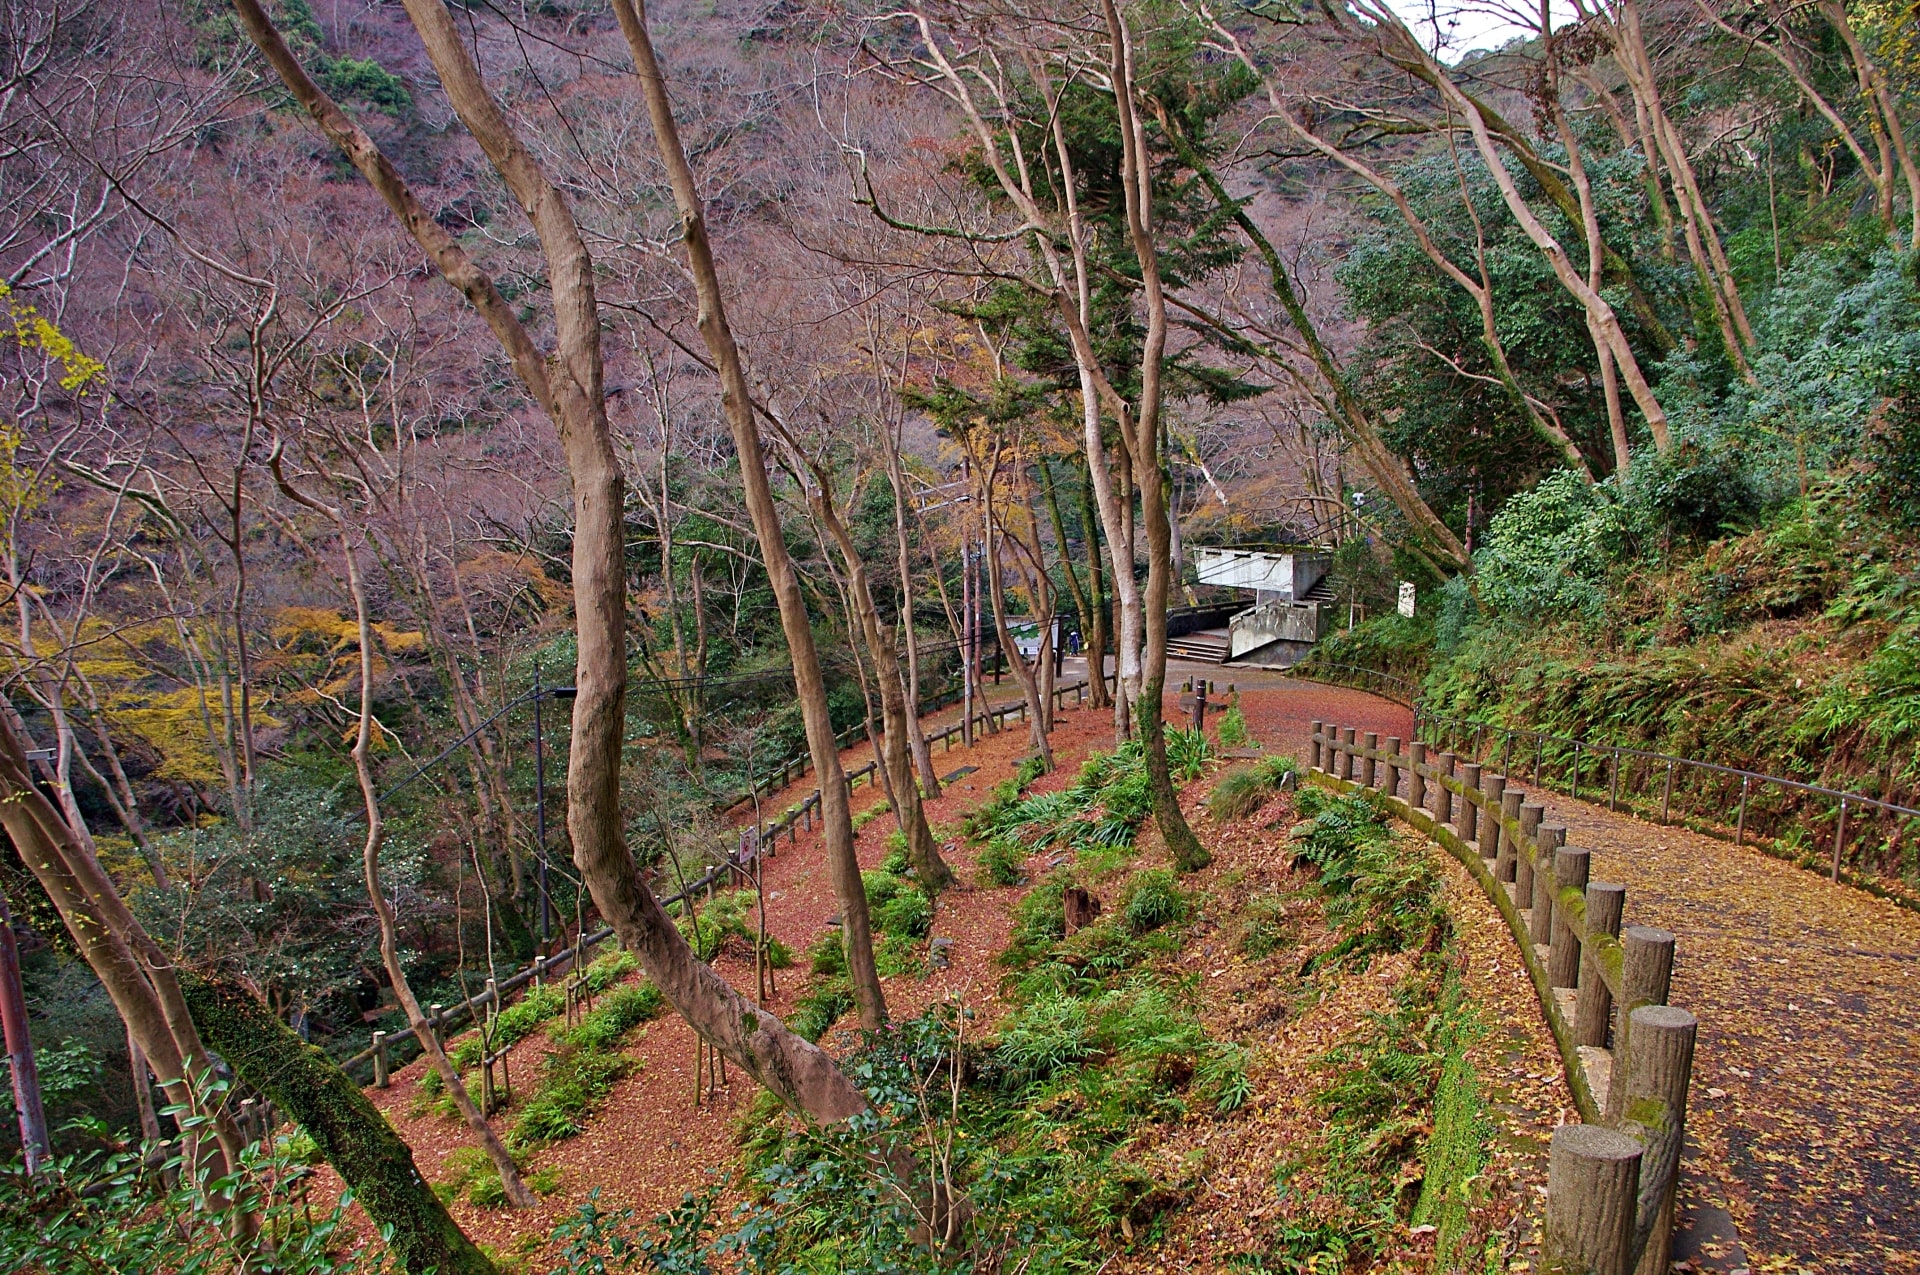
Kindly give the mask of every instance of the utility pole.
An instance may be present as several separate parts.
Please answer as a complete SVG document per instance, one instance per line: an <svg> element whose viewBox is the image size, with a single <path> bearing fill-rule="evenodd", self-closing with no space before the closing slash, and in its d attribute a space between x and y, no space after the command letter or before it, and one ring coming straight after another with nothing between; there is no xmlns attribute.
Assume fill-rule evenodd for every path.
<svg viewBox="0 0 1920 1275"><path fill-rule="evenodd" d="M542 689L540 668L536 662L533 702L534 718L534 746L536 765L536 806L537 884L539 895L539 926L542 957L546 955L550 937L550 919L551 913L548 874L548 850L544 772L545 764L543 735L542 702L546 692Z"/></svg>
<svg viewBox="0 0 1920 1275"><path fill-rule="evenodd" d="M17 944L11 914L4 896L0 893L0 1024L3 1028L27 1172L36 1173L51 1151L22 986Z"/></svg>

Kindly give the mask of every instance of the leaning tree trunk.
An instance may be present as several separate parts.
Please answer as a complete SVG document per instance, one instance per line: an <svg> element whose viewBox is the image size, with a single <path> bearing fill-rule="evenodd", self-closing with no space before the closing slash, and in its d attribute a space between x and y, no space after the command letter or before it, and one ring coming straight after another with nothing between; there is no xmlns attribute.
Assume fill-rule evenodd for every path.
<svg viewBox="0 0 1920 1275"><path fill-rule="evenodd" d="M795 683L815 772L820 783L823 834L832 882L841 908L841 931L862 1025L872 1031L886 1022L886 1006L874 962L868 905L856 855L846 783L828 709L826 687L799 578L786 545L770 483L751 394L740 353L727 320L719 276L707 234L702 202L667 97L664 78L647 31L643 7L632 0L614 0L614 9L635 61L658 149L669 176L699 305L698 326L722 383L722 408L734 440L747 504L794 665Z"/></svg>
<svg viewBox="0 0 1920 1275"><path fill-rule="evenodd" d="M954 873L941 856L926 818L909 751L909 714L902 671L890 639L880 624L865 565L850 533L832 505L831 493L821 474L813 501L816 515L839 550L847 571L847 597L873 662L882 708L882 736L878 743L908 857L919 883L931 893L946 889L955 883Z"/></svg>
<svg viewBox="0 0 1920 1275"><path fill-rule="evenodd" d="M536 344L493 280L436 220L373 141L312 81L256 0L233 0L244 30L308 114L363 175L448 281L474 306L511 362L515 374L557 429L573 485L575 521L573 584L579 646L568 783L568 823L577 862L602 916L692 1028L791 1108L827 1123L868 1109L864 1098L828 1055L743 998L694 954L642 878L625 841L619 782L626 680L623 488L606 413L592 261L567 206L492 100L441 0L408 0L407 8L457 112L533 224L547 258L559 349L550 356Z"/></svg>
<svg viewBox="0 0 1920 1275"><path fill-rule="evenodd" d="M498 1275L495 1264L465 1236L419 1171L410 1148L346 1073L316 1047L304 1042L255 997L232 982L189 974L181 978L187 1002L211 1045L247 1084L259 1090L306 1131L386 1238L390 1250L412 1275Z"/></svg>

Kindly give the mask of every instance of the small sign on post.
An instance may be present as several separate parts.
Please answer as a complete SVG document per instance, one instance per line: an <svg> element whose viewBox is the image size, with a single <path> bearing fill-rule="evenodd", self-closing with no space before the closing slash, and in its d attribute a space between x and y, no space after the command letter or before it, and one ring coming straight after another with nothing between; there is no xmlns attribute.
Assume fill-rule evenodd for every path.
<svg viewBox="0 0 1920 1275"><path fill-rule="evenodd" d="M1398 611L1401 616L1408 618L1414 617L1416 606L1416 588L1414 583L1409 581L1403 581L1399 583L1398 604Z"/></svg>

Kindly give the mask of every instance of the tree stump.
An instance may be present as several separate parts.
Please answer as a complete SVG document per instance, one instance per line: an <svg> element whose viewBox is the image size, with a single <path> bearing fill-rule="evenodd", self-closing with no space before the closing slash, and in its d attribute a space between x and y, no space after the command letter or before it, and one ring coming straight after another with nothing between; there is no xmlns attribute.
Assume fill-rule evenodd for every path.
<svg viewBox="0 0 1920 1275"><path fill-rule="evenodd" d="M1068 936L1094 923L1101 913L1102 907L1099 899L1083 888L1068 885L1064 891L1063 899L1065 919L1065 932Z"/></svg>

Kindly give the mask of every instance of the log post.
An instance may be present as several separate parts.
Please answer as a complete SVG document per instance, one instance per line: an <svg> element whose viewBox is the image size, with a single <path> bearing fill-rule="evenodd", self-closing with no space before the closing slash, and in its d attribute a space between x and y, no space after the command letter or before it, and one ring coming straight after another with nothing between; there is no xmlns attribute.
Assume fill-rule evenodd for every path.
<svg viewBox="0 0 1920 1275"><path fill-rule="evenodd" d="M1574 927L1571 913L1560 892L1570 889L1583 891L1588 883L1590 868L1590 851L1584 848L1563 847L1556 850L1554 856L1555 888L1551 899L1549 985L1556 988L1574 988L1578 983L1582 942Z"/></svg>
<svg viewBox="0 0 1920 1275"><path fill-rule="evenodd" d="M1501 882L1510 882L1516 879L1516 859L1513 836L1508 827L1508 823L1518 821L1524 798L1524 792L1515 788L1505 788L1502 793L1501 808L1502 819L1497 830L1495 880Z"/></svg>
<svg viewBox="0 0 1920 1275"><path fill-rule="evenodd" d="M1435 804L1434 817L1437 824L1451 824L1453 817L1453 793L1443 782L1435 782ZM1457 758L1453 752L1444 752L1438 756L1436 768L1443 777L1452 777L1455 773Z"/></svg>
<svg viewBox="0 0 1920 1275"><path fill-rule="evenodd" d="M1576 1045L1605 1047L1612 997L1598 962L1591 950L1591 937L1602 933L1618 938L1623 914L1625 886L1613 883L1593 882L1586 887L1586 928L1590 944L1581 961L1573 1032Z"/></svg>
<svg viewBox="0 0 1920 1275"><path fill-rule="evenodd" d="M1544 1255L1547 1269L1565 1275L1629 1275L1643 1151L1639 1143L1627 1134L1598 1125L1571 1124L1556 1128L1551 1139Z"/></svg>
<svg viewBox="0 0 1920 1275"><path fill-rule="evenodd" d="M1416 768L1425 764L1427 757L1427 744L1415 738L1409 745L1409 805L1416 809L1424 809L1426 804L1426 777Z"/></svg>
<svg viewBox="0 0 1920 1275"><path fill-rule="evenodd" d="M1542 825L1536 836L1535 868L1530 916L1530 938L1536 944L1550 944L1552 935L1551 924L1555 886L1555 854L1565 841L1565 828L1557 825Z"/></svg>
<svg viewBox="0 0 1920 1275"><path fill-rule="evenodd" d="M1477 841L1480 810L1475 798L1479 795L1482 783L1482 765L1472 761L1461 764L1460 775L1463 788L1460 798L1456 830L1463 842L1472 843Z"/></svg>
<svg viewBox="0 0 1920 1275"><path fill-rule="evenodd" d="M1340 777L1350 782L1356 778L1356 729L1351 727L1343 727L1341 735L1342 753L1342 763L1340 771Z"/></svg>
<svg viewBox="0 0 1920 1275"><path fill-rule="evenodd" d="M1384 776L1382 790L1389 797L1398 797L1402 742L1401 738L1389 736L1387 740Z"/></svg>
<svg viewBox="0 0 1920 1275"><path fill-rule="evenodd" d="M1339 751L1340 727L1329 722L1325 728L1325 749L1323 759L1324 771L1331 776L1338 777L1340 772Z"/></svg>
<svg viewBox="0 0 1920 1275"><path fill-rule="evenodd" d="M1498 774L1484 774L1481 783L1483 798L1478 839L1479 850L1483 859L1494 859L1497 854L1501 830L1500 819L1506 782L1506 776Z"/></svg>
<svg viewBox="0 0 1920 1275"><path fill-rule="evenodd" d="M1378 769L1376 758L1372 754L1362 758L1362 777L1361 782L1364 787L1375 788ZM1371 753L1377 752L1379 745L1378 733L1368 732L1364 736L1364 747Z"/></svg>
<svg viewBox="0 0 1920 1275"><path fill-rule="evenodd" d="M443 1004L435 1003L429 1006L429 1024L435 1043L444 1046L445 1011Z"/></svg>
<svg viewBox="0 0 1920 1275"><path fill-rule="evenodd" d="M376 1030L372 1034L374 1086L383 1089L390 1087L390 1057L386 1031Z"/></svg>
<svg viewBox="0 0 1920 1275"><path fill-rule="evenodd" d="M1623 966L1615 1043L1616 1061L1629 1056L1632 1011L1646 1005L1664 1005L1668 999L1675 952L1675 937L1670 931L1644 926L1628 926L1621 932ZM1609 1120L1619 1120L1625 1101L1625 1068L1617 1064L1613 1070L1604 1111Z"/></svg>
<svg viewBox="0 0 1920 1275"><path fill-rule="evenodd" d="M1319 720L1313 720L1310 724L1310 735L1309 746L1310 770L1319 771L1323 769L1322 742L1323 722Z"/></svg>
<svg viewBox="0 0 1920 1275"><path fill-rule="evenodd" d="M1692 1066L1698 1024L1694 1015L1682 1009L1662 1005L1641 1007L1633 1011L1621 1127L1643 1146L1642 1169L1636 1204L1635 1250L1640 1253L1636 1275L1666 1275L1671 1256L1674 1198L1685 1127Z"/></svg>
<svg viewBox="0 0 1920 1275"><path fill-rule="evenodd" d="M1520 809L1521 840L1514 846L1516 895L1519 906L1530 909L1533 894L1534 862L1538 831L1544 815L1544 805L1537 803L1523 803Z"/></svg>

